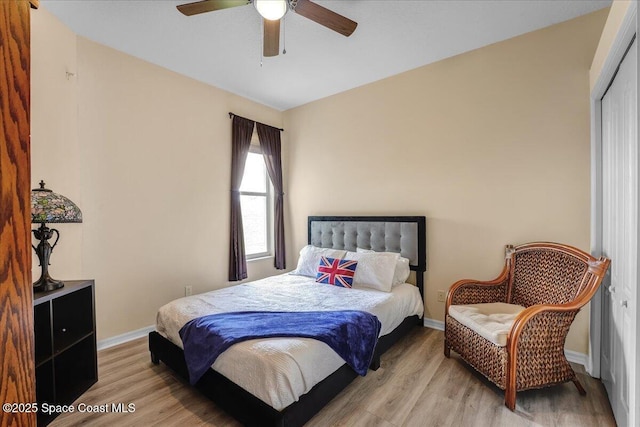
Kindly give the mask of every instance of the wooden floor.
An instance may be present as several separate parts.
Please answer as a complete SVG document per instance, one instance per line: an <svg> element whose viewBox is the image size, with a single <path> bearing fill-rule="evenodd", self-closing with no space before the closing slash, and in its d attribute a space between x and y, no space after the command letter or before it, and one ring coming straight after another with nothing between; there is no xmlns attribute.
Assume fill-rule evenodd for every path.
<svg viewBox="0 0 640 427"><path fill-rule="evenodd" d="M587 396L580 396L572 383L545 389L518 393L516 412L511 412L503 404L503 393L466 365L453 352L450 360L443 356L443 333L432 329L418 328L383 355L381 368L357 379L309 422L307 426L557 426L616 426L602 383L586 374L581 366L574 366L584 387L587 391ZM196 425L233 426L240 425L170 371L164 364L153 365L150 361L146 337L99 352L99 381L74 404L100 405L116 403L134 403L136 412L92 414L82 413L64 414L55 419L51 426L75 426L80 425L103 426L192 426Z"/></svg>

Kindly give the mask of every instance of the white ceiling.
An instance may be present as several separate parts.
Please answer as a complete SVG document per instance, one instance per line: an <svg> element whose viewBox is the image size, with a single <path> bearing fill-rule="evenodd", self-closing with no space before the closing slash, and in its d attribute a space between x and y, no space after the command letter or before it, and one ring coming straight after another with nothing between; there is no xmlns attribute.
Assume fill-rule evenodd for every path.
<svg viewBox="0 0 640 427"><path fill-rule="evenodd" d="M610 5L612 0L467 0L463 1L409 0L316 0L322 5L359 23L353 35L347 38L294 13L286 14L283 33L287 54L261 59L261 18L251 5L238 7L187 17L177 11L175 5L195 1L152 0L42 0L41 5L78 34L150 62L280 110L286 110L337 93L458 54L579 16Z"/></svg>

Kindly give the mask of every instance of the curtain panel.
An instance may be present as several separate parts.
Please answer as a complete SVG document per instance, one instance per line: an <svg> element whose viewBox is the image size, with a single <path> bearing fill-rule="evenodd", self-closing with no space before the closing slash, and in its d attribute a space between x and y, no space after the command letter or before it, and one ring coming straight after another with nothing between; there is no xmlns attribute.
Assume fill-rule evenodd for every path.
<svg viewBox="0 0 640 427"><path fill-rule="evenodd" d="M233 116L232 123L232 153L231 176L230 231L229 276L229 281L239 281L247 278L247 267L244 243L244 238L241 207L240 190L244 172L246 160L249 150L255 122L238 116Z"/></svg>
<svg viewBox="0 0 640 427"><path fill-rule="evenodd" d="M256 123L259 141L266 167L274 189L274 246L275 254L274 265L276 269L286 269L286 264L283 199L284 198L281 153L281 134L279 129L260 123Z"/></svg>

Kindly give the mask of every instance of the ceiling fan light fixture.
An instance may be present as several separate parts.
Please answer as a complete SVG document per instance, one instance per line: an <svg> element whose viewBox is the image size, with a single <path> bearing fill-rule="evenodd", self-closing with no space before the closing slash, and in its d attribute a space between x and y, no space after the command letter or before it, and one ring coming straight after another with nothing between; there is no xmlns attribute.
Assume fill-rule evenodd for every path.
<svg viewBox="0 0 640 427"><path fill-rule="evenodd" d="M270 20L278 20L282 18L286 13L288 8L287 0L254 0L254 5L259 14L265 19Z"/></svg>

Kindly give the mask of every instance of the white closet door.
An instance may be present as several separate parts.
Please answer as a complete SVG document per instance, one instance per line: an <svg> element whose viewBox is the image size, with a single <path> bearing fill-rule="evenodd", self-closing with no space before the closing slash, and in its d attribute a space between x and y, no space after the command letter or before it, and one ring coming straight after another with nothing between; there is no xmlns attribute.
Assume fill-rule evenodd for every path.
<svg viewBox="0 0 640 427"><path fill-rule="evenodd" d="M618 426L629 426L629 406L635 402L634 382L636 363L635 358L636 338L636 301L638 278L638 166L637 111L637 52L635 42L622 62L610 87L602 99L603 220L603 253L612 260L610 269L603 283L603 309L601 374Z"/></svg>

